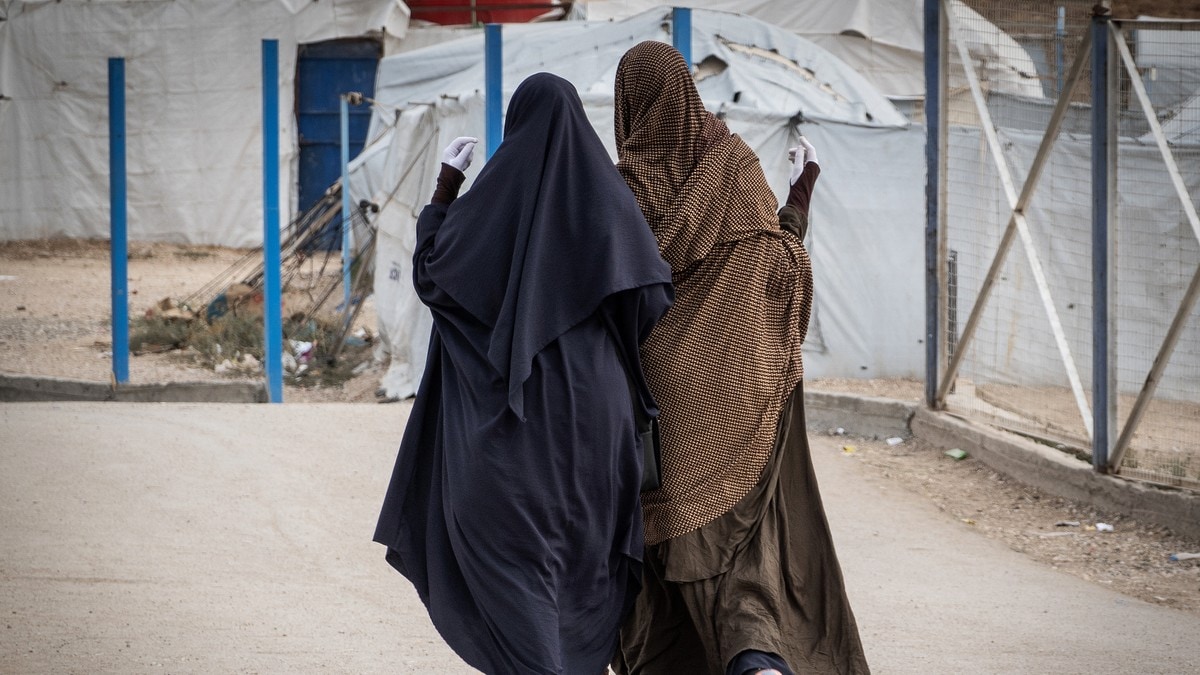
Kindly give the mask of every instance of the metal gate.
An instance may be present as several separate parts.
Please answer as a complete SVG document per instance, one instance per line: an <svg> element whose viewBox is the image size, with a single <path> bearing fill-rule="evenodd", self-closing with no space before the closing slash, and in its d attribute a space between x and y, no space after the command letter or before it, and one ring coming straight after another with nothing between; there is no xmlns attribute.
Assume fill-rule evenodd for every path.
<svg viewBox="0 0 1200 675"><path fill-rule="evenodd" d="M299 45L297 62L296 97L300 154L298 212L308 211L341 176L340 151L340 95L350 92L360 92L367 98L374 96L375 74L381 54L380 42L369 39L346 39ZM371 116L370 106L366 102L349 107L350 157L356 156L362 150ZM341 243L335 235L329 244L335 248Z"/></svg>
<svg viewBox="0 0 1200 675"><path fill-rule="evenodd" d="M1090 459L1098 469L1176 485L1200 487L1200 321L1195 304L1200 291L1200 227L1194 206L1200 191L1200 84L1193 65L1200 60L1200 23L1119 21L1089 2L1042 3L1016 0L982 15L953 0L940 0L929 44L937 58L931 65L930 110L931 165L929 265L932 346L929 395L931 405L1015 431Z"/></svg>

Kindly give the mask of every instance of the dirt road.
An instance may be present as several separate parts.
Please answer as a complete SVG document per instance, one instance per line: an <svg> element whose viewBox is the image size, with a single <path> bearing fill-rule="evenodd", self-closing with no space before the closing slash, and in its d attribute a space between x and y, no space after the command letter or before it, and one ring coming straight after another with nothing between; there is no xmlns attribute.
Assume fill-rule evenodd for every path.
<svg viewBox="0 0 1200 675"><path fill-rule="evenodd" d="M290 404L274 405L37 403L0 405L0 673L363 673L470 672L439 639L407 583L387 566L370 535L409 405ZM877 673L1180 673L1200 670L1195 644L1200 616L1140 602L1046 567L974 531L929 503L841 453L830 437L813 436L818 473L869 659Z"/></svg>

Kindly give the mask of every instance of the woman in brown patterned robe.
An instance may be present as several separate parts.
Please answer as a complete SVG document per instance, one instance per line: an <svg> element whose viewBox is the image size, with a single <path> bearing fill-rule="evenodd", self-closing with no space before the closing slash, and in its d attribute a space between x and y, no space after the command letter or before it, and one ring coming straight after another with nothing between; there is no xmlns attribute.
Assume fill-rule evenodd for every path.
<svg viewBox="0 0 1200 675"><path fill-rule="evenodd" d="M644 587L624 627L613 667L619 673L681 673L741 675L759 673L867 673L868 668L844 585L811 464L804 420L801 349L812 304L812 273L802 238L817 164L796 160L806 167L781 213L754 152L703 106L682 55L665 43L643 42L626 52L618 68L615 87L615 130L619 170L633 191L672 271L676 302L641 347L646 379L661 409L663 486L643 495L646 541Z"/></svg>

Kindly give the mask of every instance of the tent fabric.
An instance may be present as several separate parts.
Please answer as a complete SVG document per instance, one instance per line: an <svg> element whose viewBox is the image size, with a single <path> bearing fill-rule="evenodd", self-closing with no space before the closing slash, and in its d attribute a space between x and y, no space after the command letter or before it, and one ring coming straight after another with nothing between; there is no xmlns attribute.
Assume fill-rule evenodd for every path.
<svg viewBox="0 0 1200 675"><path fill-rule="evenodd" d="M403 398L414 395L425 367L432 316L416 295L412 286L415 245L415 220L433 192L428 177L436 175L440 161L440 150L452 139L439 136L438 117L460 115L471 121L467 126L481 129L483 122L482 99L476 97L467 105L459 106L452 100L439 107L429 105L413 106L401 111L389 108L381 112L395 121L394 125L366 144L361 154L351 160L349 182L351 193L378 205L381 209L372 221L377 233L373 294L377 311L379 339L376 360L391 362L381 379L380 388L394 397Z"/></svg>
<svg viewBox="0 0 1200 675"><path fill-rule="evenodd" d="M1175 146L1200 146L1200 93L1196 93L1170 111L1170 115L1161 125L1164 135L1169 143ZM1153 143L1153 136L1148 131L1143 140L1148 143Z"/></svg>
<svg viewBox="0 0 1200 675"><path fill-rule="evenodd" d="M1165 26L1178 25L1178 29L1167 27L1154 28L1140 27L1136 23L1126 25L1126 39L1130 41L1135 60L1150 98L1157 109L1177 106L1200 90L1200 71L1195 65L1200 59L1200 33L1194 21L1161 19L1149 16L1138 16L1139 20L1155 22Z"/></svg>
<svg viewBox="0 0 1200 675"><path fill-rule="evenodd" d="M800 0L790 2L764 0L681 0L671 5L739 13L803 37L826 50L852 67L890 99L923 99L925 89L923 21L923 0ZM958 0L951 2L960 21L963 37L971 54L989 67L986 77L990 89L1041 98L1041 87L1033 59L1017 42ZM591 21L624 19L663 4L660 0L583 0L573 4L572 17Z"/></svg>
<svg viewBox="0 0 1200 675"><path fill-rule="evenodd" d="M872 125L903 126L909 122L883 94L852 67L807 40L751 17L715 11L703 11L693 14L693 60L698 64L711 57L715 72L696 83L704 100L735 104L744 106L785 112L789 117L801 111L808 118ZM619 22L574 22L504 26L504 79L508 96L515 78L539 70L554 72L575 83L583 97L593 92L611 99L616 63L621 53L641 39L671 40L662 26L671 9L658 7ZM404 106L478 92L483 84L482 38L478 34L420 50L398 54L380 61L375 98L387 105ZM611 151L612 138L604 138Z"/></svg>
<svg viewBox="0 0 1200 675"><path fill-rule="evenodd" d="M0 23L0 194L0 240L50 237L107 238L109 226L108 91L107 58L125 58L129 237L141 240L253 247L262 243L262 127L261 40L279 39L280 178L281 220L290 221L294 207L298 150L293 93L298 44L370 34L381 39L388 54L407 30L408 9L400 0L333 0L317 3L305 0L177 2L169 0L6 1L7 20Z"/></svg>
<svg viewBox="0 0 1200 675"><path fill-rule="evenodd" d="M697 85L704 103L759 155L768 182L780 203L786 196L790 166L786 153L802 130L821 151L823 177L814 197L807 245L813 257L816 303L805 347L806 374L811 377L918 377L923 373L924 299L923 127L914 127L882 94L851 67L808 40L753 18L720 12L696 10L693 15L693 60L707 65ZM352 162L351 191L354 199L380 203L376 292L385 286L393 299L414 293L402 283L411 267L411 237L417 214L433 192L439 149L458 135L484 136L483 99L484 67L482 34L387 57L380 62L376 93L379 103L368 134L390 148ZM670 40L663 26L671 9L661 7L622 21L505 25L503 79L506 98L523 78L537 71L550 71L571 81L580 92L589 119L615 163L613 127L613 84L618 61L627 49L644 39ZM429 335L419 303L387 301L380 294L377 306L391 363L381 385L388 396L402 398L414 394ZM413 185L395 186L396 173L411 165ZM429 126L414 125L408 120L415 115L429 116Z"/></svg>

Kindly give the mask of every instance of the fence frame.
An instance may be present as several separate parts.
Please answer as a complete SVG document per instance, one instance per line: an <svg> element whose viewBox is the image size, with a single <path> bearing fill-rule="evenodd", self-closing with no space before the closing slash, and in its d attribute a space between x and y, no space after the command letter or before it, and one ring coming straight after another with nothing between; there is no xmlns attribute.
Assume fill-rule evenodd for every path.
<svg viewBox="0 0 1200 675"><path fill-rule="evenodd" d="M1110 454L1108 469L1119 474L1123 457L1159 383L1200 293L1200 262L1175 314L1128 418ZM1127 42L1123 26L1117 22L1108 21L1106 27L1108 38L1120 56L1120 61L1129 76L1130 84L1148 124L1179 200L1197 241L1200 242L1200 218L1184 183L1182 174L1171 150L1149 97ZM1138 22L1139 27L1153 22Z"/></svg>
<svg viewBox="0 0 1200 675"><path fill-rule="evenodd" d="M1000 274L1015 238L1020 238L1072 389L1076 404L1082 416L1089 441L1093 435L1092 414L1047 281L1034 245L1033 235L1024 212L1036 189L1044 166L1056 139L1069 104L1070 95L1081 76L1091 35L1086 32L1029 172L1018 196L1011 170L1005 157L976 72L965 43L959 36L950 0L941 0L941 13L964 69L971 95L989 151L1009 204L1008 222L970 314L938 385L933 408L943 409L964 355L969 347L996 279ZM948 64L948 54L942 52L939 56L943 70ZM945 268L945 257L937 261L938 269ZM945 180L943 167L938 176L939 185ZM946 291L944 283L939 286L939 293L944 295ZM939 323L944 324L947 315L941 314ZM943 130L939 128L933 132L941 137Z"/></svg>
<svg viewBox="0 0 1200 675"><path fill-rule="evenodd" d="M1020 192L1016 190L1013 173L1005 157L976 69L959 31L951 0L925 0L927 167L926 204L926 406L944 411L959 369L972 341L996 282L1016 240L1020 239L1091 447L1093 469L1100 473L1120 473L1122 461L1200 295L1200 260L1126 421L1120 425L1117 409L1116 266L1118 147L1121 68L1129 75L1132 93L1146 120L1193 233L1200 242L1200 219L1131 54L1123 22L1112 19L1110 1L1095 6L1090 27L1082 33L1067 79L1057 87L1058 98ZM1091 62L1092 212L1092 404L1088 402L1034 244L1035 230L1025 215L1069 109L1071 97ZM954 350L948 349L948 293L947 169L944 152L948 145L947 84L951 50L960 60L987 149L1008 204L1007 223ZM1060 52L1065 34L1060 18L1056 35ZM1137 21L1138 28L1157 23Z"/></svg>

